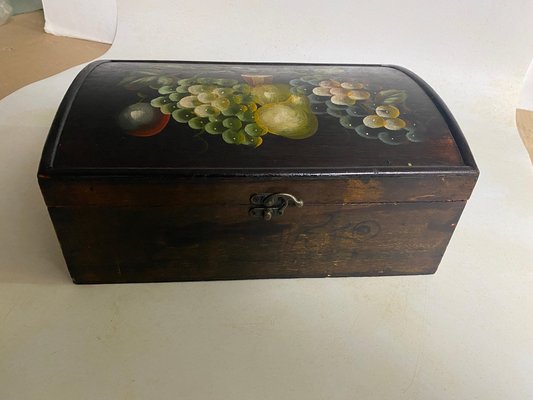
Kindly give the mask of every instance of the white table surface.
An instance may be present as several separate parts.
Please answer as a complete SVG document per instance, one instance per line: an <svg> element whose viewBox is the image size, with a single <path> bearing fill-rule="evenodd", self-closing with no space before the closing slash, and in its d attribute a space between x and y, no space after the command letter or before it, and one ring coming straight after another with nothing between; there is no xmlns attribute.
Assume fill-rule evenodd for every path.
<svg viewBox="0 0 533 400"><path fill-rule="evenodd" d="M120 0L116 41L105 58L208 60L396 63L410 68L431 84L447 103L463 129L482 173L437 273L431 276L76 286L71 283L36 182L36 170L45 137L60 100L81 66L21 89L0 102L0 399L10 399L391 399L533 399L533 170L514 126L514 109L533 46L532 1L450 1L430 4L421 0L360 2L344 1L218 1L138 2Z"/></svg>

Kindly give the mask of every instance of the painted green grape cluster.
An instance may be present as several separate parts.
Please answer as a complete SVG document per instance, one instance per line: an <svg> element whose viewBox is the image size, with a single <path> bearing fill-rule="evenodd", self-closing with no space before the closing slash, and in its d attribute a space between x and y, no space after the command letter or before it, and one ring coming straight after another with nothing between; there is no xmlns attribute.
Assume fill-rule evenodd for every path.
<svg viewBox="0 0 533 400"><path fill-rule="evenodd" d="M308 96L313 114L326 114L339 119L339 123L345 128L353 130L360 136L366 139L377 139L384 143L391 145L397 145L405 143L423 141L424 137L417 133L415 124L408 124L405 120L401 119L399 106L404 103L407 97L405 91L399 90L380 90L372 85L350 80L333 79L322 76L304 76L298 79L294 79L290 81L292 93L304 94Z"/></svg>
<svg viewBox="0 0 533 400"><path fill-rule="evenodd" d="M193 129L215 135L220 135L225 142L229 144L246 145L256 147L260 146L263 140L261 136L268 133L254 122L254 111L258 108L251 95L251 87L234 79L222 78L206 78L196 77L177 80L174 84L164 85L158 88L159 97L153 99L150 103L153 107L158 107L163 114L170 114L177 122L186 123Z"/></svg>

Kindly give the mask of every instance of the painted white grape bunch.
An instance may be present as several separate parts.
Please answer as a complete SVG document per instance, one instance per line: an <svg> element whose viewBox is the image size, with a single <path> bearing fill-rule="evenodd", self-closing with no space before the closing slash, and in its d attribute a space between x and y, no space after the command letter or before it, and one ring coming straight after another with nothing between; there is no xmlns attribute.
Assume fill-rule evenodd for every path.
<svg viewBox="0 0 533 400"><path fill-rule="evenodd" d="M339 119L339 123L345 128L354 130L358 135L366 139L378 139L384 143L392 145L397 145L405 143L423 141L424 137L416 132L416 123L411 123L401 118L401 109L407 98L405 90L376 90L370 85L353 80L334 79L317 76L305 76L290 81L293 93L307 94L311 104L311 108L315 114L327 114Z"/></svg>

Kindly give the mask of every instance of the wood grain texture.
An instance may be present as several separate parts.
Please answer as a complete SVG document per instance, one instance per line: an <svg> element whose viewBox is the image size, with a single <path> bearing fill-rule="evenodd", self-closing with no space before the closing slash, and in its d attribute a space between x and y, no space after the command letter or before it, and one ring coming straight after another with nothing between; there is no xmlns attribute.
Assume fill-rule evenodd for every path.
<svg viewBox="0 0 533 400"><path fill-rule="evenodd" d="M454 174L399 174L388 176L359 177L351 179L330 177L290 179L270 178L230 178L226 179L208 178L181 179L158 177L125 177L121 178L75 177L40 177L40 184L48 206L143 206L214 205L244 205L249 203L250 194L258 193L288 192L303 200L306 204L341 204L387 202L445 201L468 200L477 179L477 170L470 173Z"/></svg>
<svg viewBox="0 0 533 400"><path fill-rule="evenodd" d="M465 202L451 202L357 205L319 205L288 209L282 217L268 221L249 217L247 206L145 207L62 207L49 209L73 280L77 283L97 283L236 279L421 274L432 273L436 270L464 206Z"/></svg>

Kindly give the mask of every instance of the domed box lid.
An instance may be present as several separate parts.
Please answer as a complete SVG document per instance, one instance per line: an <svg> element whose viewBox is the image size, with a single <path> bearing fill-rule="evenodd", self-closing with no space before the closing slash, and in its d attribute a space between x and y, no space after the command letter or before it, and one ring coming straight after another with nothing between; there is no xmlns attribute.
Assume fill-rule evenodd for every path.
<svg viewBox="0 0 533 400"><path fill-rule="evenodd" d="M39 181L48 205L108 205L245 204L251 191L268 192L289 191L294 194L305 194L306 204L341 204L366 202L443 201L468 199L478 176L478 170L462 133L446 107L431 88L412 73L397 66L369 65L269 64L150 61L99 61L88 65L74 81L60 106L46 142L39 170Z"/></svg>
<svg viewBox="0 0 533 400"><path fill-rule="evenodd" d="M237 175L245 172L265 174L346 173L359 171L422 170L476 167L460 130L444 105L430 88L410 72L395 66L357 65L263 64L120 61L98 61L87 66L75 80L62 103L52 127L43 156L41 174L116 174Z"/></svg>

